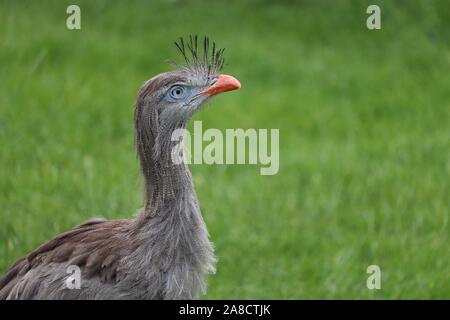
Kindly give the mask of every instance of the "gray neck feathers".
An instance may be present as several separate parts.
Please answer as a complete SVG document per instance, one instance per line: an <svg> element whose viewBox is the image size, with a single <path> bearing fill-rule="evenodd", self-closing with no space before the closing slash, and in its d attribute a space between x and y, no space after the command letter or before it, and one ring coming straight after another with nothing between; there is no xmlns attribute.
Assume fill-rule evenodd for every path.
<svg viewBox="0 0 450 320"><path fill-rule="evenodd" d="M160 127L158 110L149 106L145 106L143 99L138 99L135 114L136 138L137 150L145 183L145 196L146 204L136 220L136 228L141 245L135 257L155 262L158 264L151 267L163 272L172 280L165 283L162 295L167 298L171 297L182 298L193 298L198 296L200 292L205 291L205 274L213 272L215 259L212 246L208 239L208 233L200 211L196 195L193 186L191 175L186 164L174 164L171 158L171 152L174 142L171 141L171 133L178 128L185 128L186 123L180 122L171 126ZM144 274L152 274L147 269ZM141 266L147 265L143 260Z"/></svg>
<svg viewBox="0 0 450 320"><path fill-rule="evenodd" d="M171 203L176 202L182 195L189 194L196 198L195 192L193 187L191 175L186 164L175 164L172 160L171 153L177 141L171 141L172 132L177 129L186 127L186 123L182 121L161 127L159 120L160 116L155 108L148 107L142 109L140 114L136 115L135 123L136 127L136 140L137 150L145 185L145 212L151 216L157 214Z"/></svg>

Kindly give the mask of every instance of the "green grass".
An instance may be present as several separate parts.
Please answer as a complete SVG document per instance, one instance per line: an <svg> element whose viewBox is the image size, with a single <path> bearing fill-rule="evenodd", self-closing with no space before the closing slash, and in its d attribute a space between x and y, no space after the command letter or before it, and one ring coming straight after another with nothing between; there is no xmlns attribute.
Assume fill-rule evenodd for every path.
<svg viewBox="0 0 450 320"><path fill-rule="evenodd" d="M65 27L66 7L74 1L0 1L0 272L45 240L94 216L131 217L142 204L141 185L133 143L132 113L137 89L146 79L171 67L163 62L168 58L177 59L172 40L189 33L208 34L226 48L227 72L241 79L242 90L219 97L213 104L194 117L206 128L280 128L280 172L274 176L259 176L259 166L191 165L203 213L219 258L217 274L210 277L207 298L288 298L378 299L383 298L450 298L449 202L450 6L447 1L244 1L190 2L173 1L79 1L82 13L82 30L69 32ZM365 27L367 5L379 4L382 12L382 30L370 31ZM375 263L382 269L382 289L373 291L366 289L366 268Z"/></svg>

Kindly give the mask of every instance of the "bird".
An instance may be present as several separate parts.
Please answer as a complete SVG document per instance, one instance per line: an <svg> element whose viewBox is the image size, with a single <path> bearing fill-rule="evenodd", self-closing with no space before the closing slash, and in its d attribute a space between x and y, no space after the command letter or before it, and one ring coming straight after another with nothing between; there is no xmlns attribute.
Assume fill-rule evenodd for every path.
<svg viewBox="0 0 450 320"><path fill-rule="evenodd" d="M156 75L145 82L138 92L134 110L135 143L140 170L143 176L144 206L131 218L108 220L98 218L90 220L49 240L27 255L15 262L0 279L0 299L14 300L43 299L89 299L110 300L129 299L150 300L195 299L205 293L207 275L215 272L216 257L199 205L191 174L186 163L173 161L171 152L176 142L170 137L176 129L186 129L191 117L215 95L240 88L241 84L235 77L220 73L224 65L224 48L218 49L215 43L208 38L195 35L179 39L174 43L182 58L182 62L173 62L173 70ZM79 271L78 285L71 270L71 266Z"/></svg>

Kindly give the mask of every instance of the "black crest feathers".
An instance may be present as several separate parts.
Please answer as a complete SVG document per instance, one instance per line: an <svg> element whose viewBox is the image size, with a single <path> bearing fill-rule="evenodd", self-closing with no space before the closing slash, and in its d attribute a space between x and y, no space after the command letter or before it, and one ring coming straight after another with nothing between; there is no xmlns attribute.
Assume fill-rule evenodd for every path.
<svg viewBox="0 0 450 320"><path fill-rule="evenodd" d="M204 36L202 43L199 44L199 40L197 35L193 36L191 34L186 41L181 37L174 43L184 59L184 67L189 69L200 70L207 73L208 75L218 73L222 68L224 64L224 48L217 49L215 42L211 43L208 37Z"/></svg>

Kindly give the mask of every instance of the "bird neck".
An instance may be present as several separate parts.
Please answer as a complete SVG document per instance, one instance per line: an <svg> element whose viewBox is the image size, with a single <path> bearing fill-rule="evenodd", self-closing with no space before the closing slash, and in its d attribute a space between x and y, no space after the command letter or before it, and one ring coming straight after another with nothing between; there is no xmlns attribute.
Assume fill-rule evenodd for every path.
<svg viewBox="0 0 450 320"><path fill-rule="evenodd" d="M205 287L204 275L214 271L214 257L212 245L209 241L207 229L202 217L188 167L184 162L175 161L172 157L173 151L183 152L180 148L180 141L173 141L172 137L175 130L187 128L185 123L161 126L158 120L159 116L155 108L145 108L145 100L140 98L137 102L135 113L136 143L137 149L145 184L145 206L135 221L135 231L140 243L135 253L137 260L142 259L142 263L134 264L143 268L148 268L149 261L158 263L158 270L163 270L173 283L168 283L166 287L176 289L172 294L166 293L167 297L179 297L192 298ZM148 274L148 270L144 270L138 274ZM187 291L180 294L180 290Z"/></svg>
<svg viewBox="0 0 450 320"><path fill-rule="evenodd" d="M184 150L180 148L182 141L176 141L172 140L172 133L176 130L185 128L186 124L180 124L173 127L161 128L156 136L145 144L138 145L138 153L140 160L145 183L145 211L151 216L163 211L169 206L174 204L176 200L185 197L196 199L196 195L194 189L191 174L185 162L173 158L175 151L179 157Z"/></svg>
<svg viewBox="0 0 450 320"><path fill-rule="evenodd" d="M157 214L171 206L175 205L179 199L186 197L190 197L196 200L197 199L193 184L191 175L188 167L184 164L175 165L164 162L154 162L152 170L148 171L148 175L144 175L145 185L145 210L151 215Z"/></svg>
<svg viewBox="0 0 450 320"><path fill-rule="evenodd" d="M164 162L156 161L153 165L152 176L145 176L146 183L153 182L148 190L146 206L142 209L135 222L136 238L140 240L136 250L130 261L137 262L130 268L138 268L135 274L144 275L151 274L150 270L156 270L161 273L164 283L160 298L169 299L193 299L198 297L200 293L205 291L206 286L205 275L215 272L215 259L213 247L209 240L208 232L200 210L196 194L194 190L190 173L186 165L168 165ZM153 282L154 278L148 280Z"/></svg>
<svg viewBox="0 0 450 320"><path fill-rule="evenodd" d="M141 274L147 274L149 269L148 262L155 263L157 268L167 276L167 282L166 287L170 289L164 293L164 298L172 298L181 297L185 299L192 299L198 297L199 293L205 291L205 275L215 271L215 259L213 247L209 240L208 232L201 213L189 170L185 163L175 164L169 154L174 146L166 140L166 147L159 149L160 143L154 143L152 154L159 156L141 158L141 162L146 186L146 204L135 221L137 236L141 241L139 246L135 253L137 259L143 262L135 264L144 268L136 273Z"/></svg>

